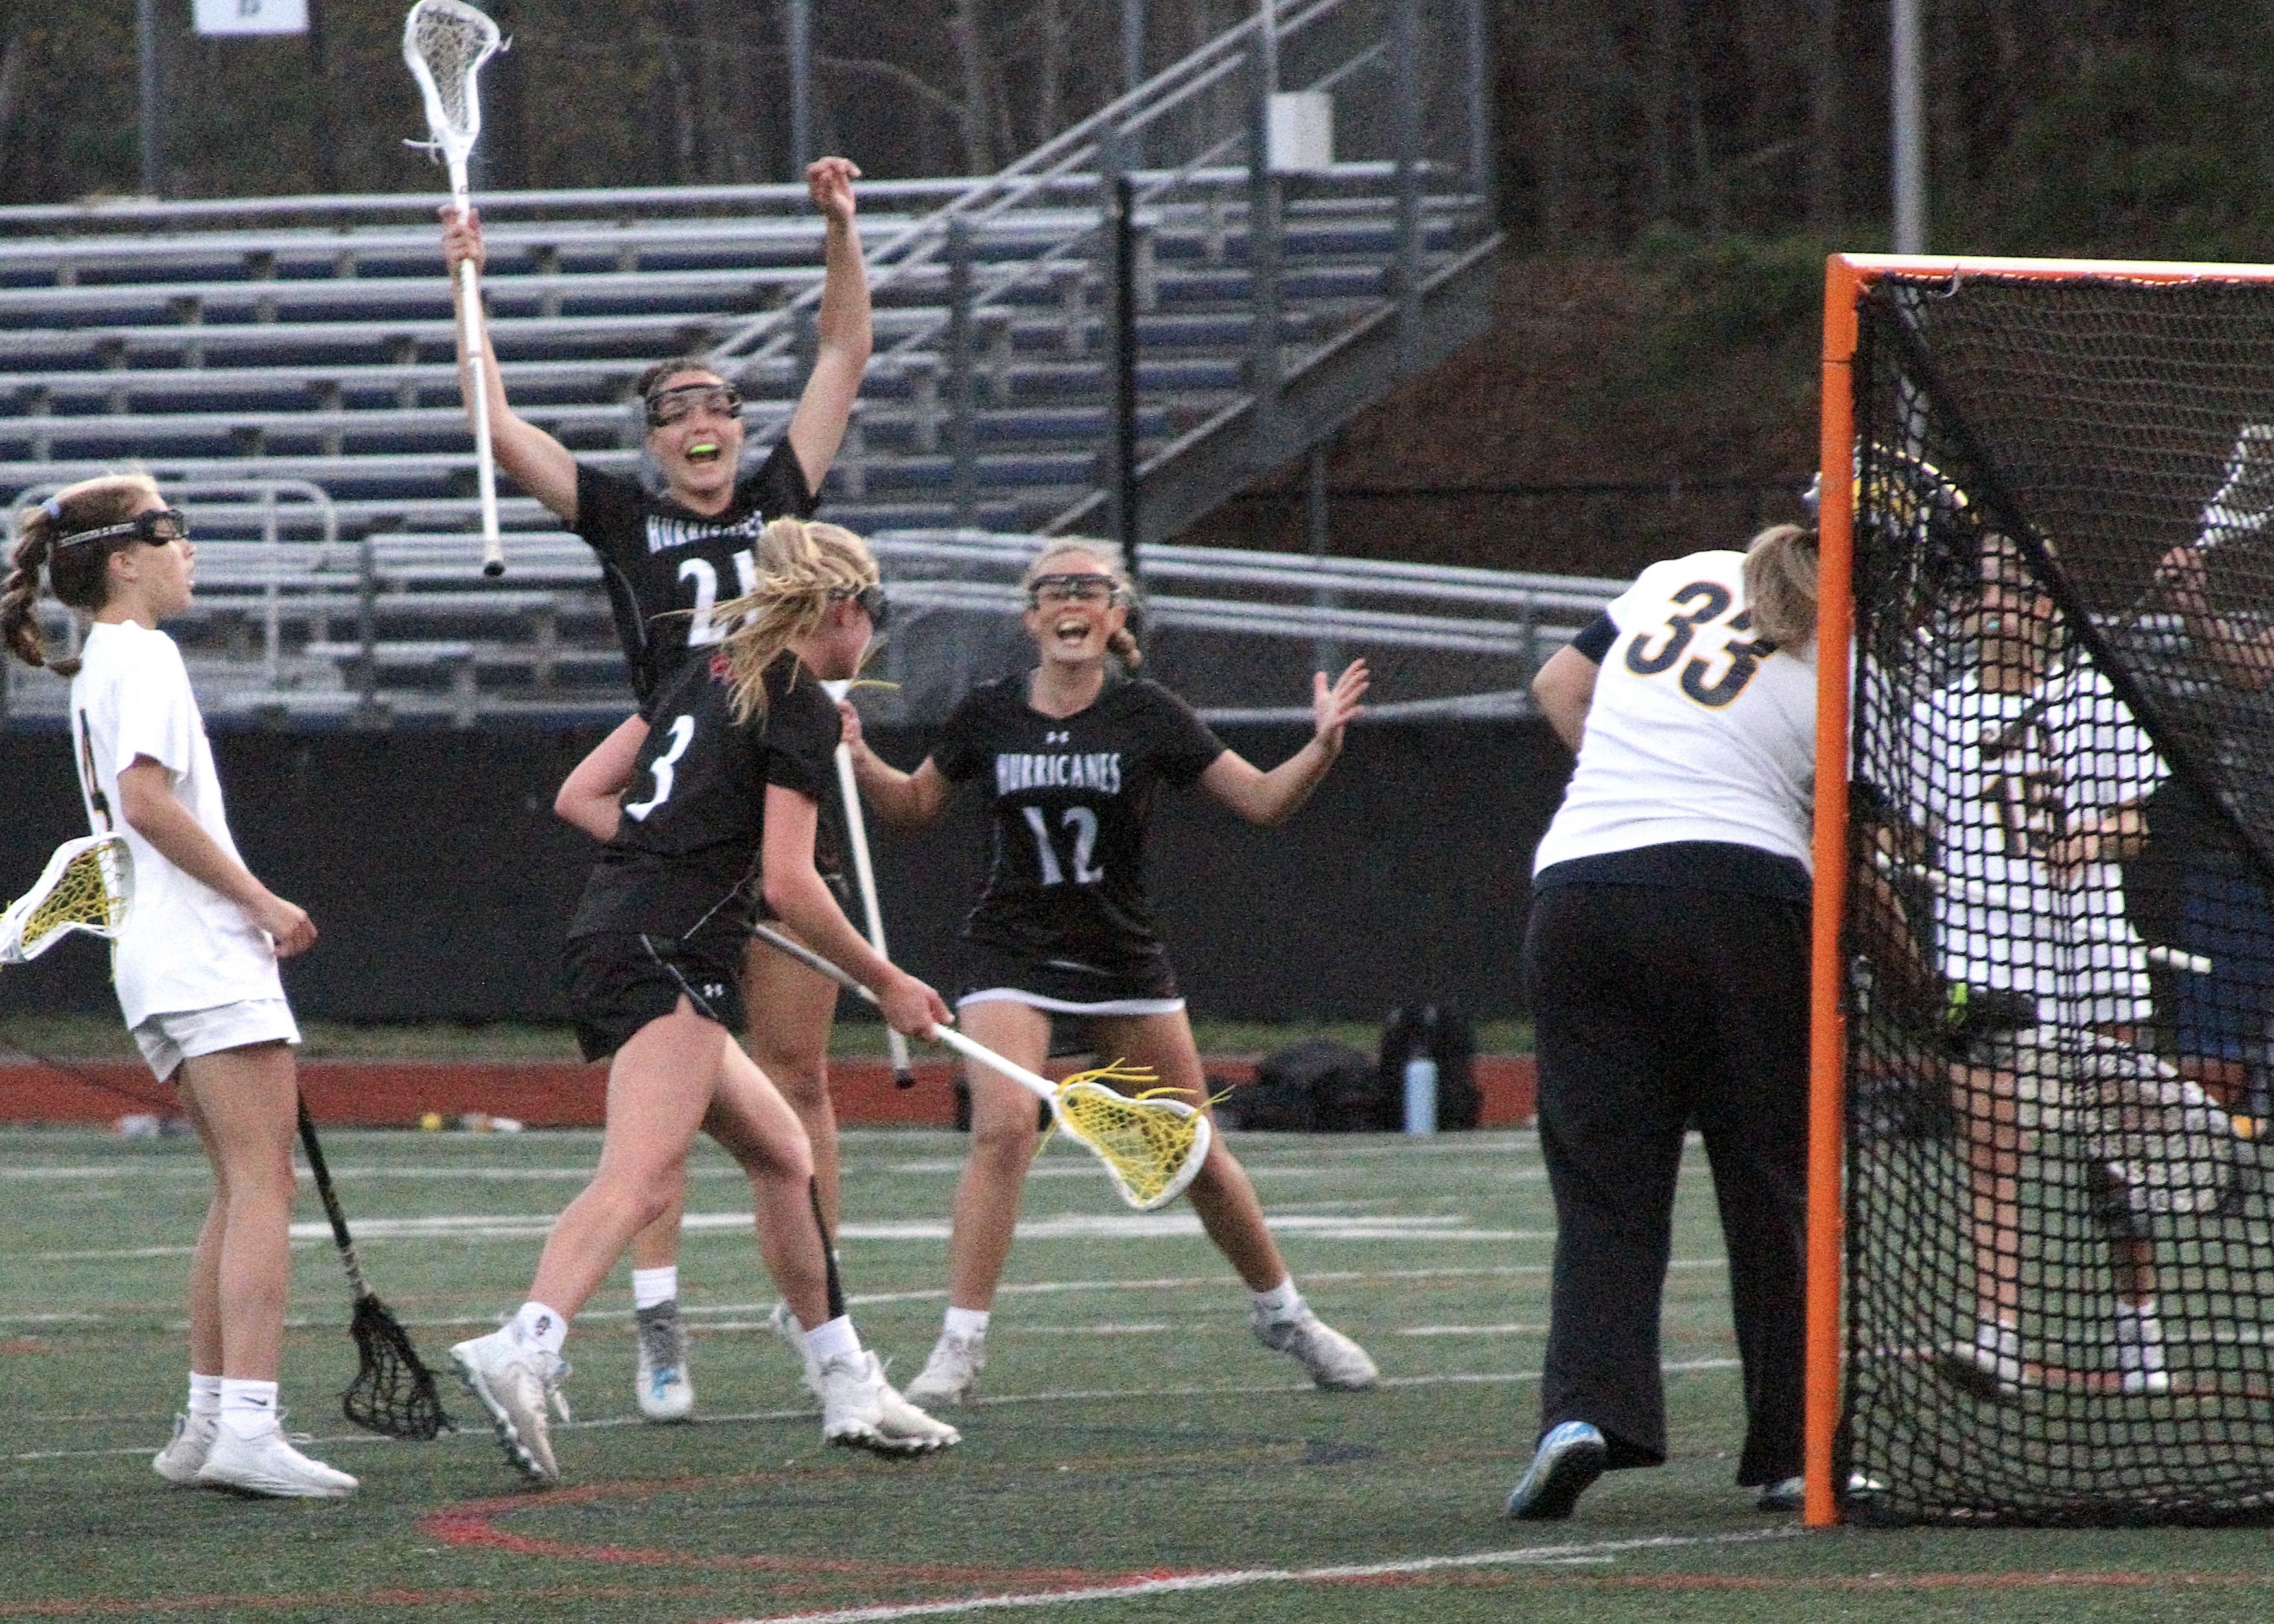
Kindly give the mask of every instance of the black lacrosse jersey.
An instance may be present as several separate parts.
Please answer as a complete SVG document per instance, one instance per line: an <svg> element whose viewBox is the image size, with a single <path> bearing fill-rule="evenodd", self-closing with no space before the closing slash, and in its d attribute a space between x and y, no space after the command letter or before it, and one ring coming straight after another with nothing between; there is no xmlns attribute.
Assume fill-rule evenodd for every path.
<svg viewBox="0 0 2274 1624"><path fill-rule="evenodd" d="M1027 675L979 686L949 716L931 759L950 782L981 781L990 798L992 859L983 892L963 924L963 937L1041 963L1115 976L1140 976L1166 960L1143 883L1145 829L1160 789L1191 785L1226 748L1182 699L1151 680L1109 676L1104 690L1088 709L1064 720L1044 716L1029 706Z"/></svg>
<svg viewBox="0 0 2274 1624"><path fill-rule="evenodd" d="M644 713L677 665L690 653L705 653L722 640L728 628L715 615L716 605L748 593L756 584L757 563L752 546L766 524L778 517L809 517L819 506L819 495L809 490L796 457L785 438L754 472L737 482L731 504L718 516L697 516L667 496L651 495L634 482L578 463L576 532L598 554L636 695Z"/></svg>
<svg viewBox="0 0 2274 1624"><path fill-rule="evenodd" d="M724 930L746 938L758 902L764 798L767 785L779 784L825 804L834 782L833 755L842 730L839 712L813 675L786 653L764 672L769 709L739 724L734 720L724 657L685 661L658 696L616 835L603 848L568 932L570 938L608 932L634 932L675 938Z"/></svg>

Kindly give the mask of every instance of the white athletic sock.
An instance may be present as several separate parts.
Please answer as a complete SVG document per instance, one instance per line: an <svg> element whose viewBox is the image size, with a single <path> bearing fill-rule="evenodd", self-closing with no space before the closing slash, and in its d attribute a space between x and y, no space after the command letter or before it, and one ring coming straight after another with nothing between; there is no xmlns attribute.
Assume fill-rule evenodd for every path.
<svg viewBox="0 0 2274 1624"><path fill-rule="evenodd" d="M636 1310L646 1310L675 1299L678 1295L678 1270L675 1265L651 1269L634 1269L631 1273L631 1282Z"/></svg>
<svg viewBox="0 0 2274 1624"><path fill-rule="evenodd" d="M946 1334L967 1340L985 1337L990 1318L990 1311L961 1309L951 1305L945 1311L944 1330Z"/></svg>
<svg viewBox="0 0 2274 1624"><path fill-rule="evenodd" d="M1267 1321L1276 1323L1295 1318L1304 1305L1304 1300L1290 1274L1269 1290L1252 1293L1253 1299Z"/></svg>
<svg viewBox="0 0 2274 1624"><path fill-rule="evenodd" d="M568 1327L566 1319L556 1311L531 1299L522 1305L512 1322L512 1328L519 1339L548 1353L558 1354L565 1342Z"/></svg>
<svg viewBox="0 0 2274 1624"><path fill-rule="evenodd" d="M2156 1299L2139 1303L2117 1303L2114 1327L2119 1371L2159 1371L2165 1369L2164 1333Z"/></svg>
<svg viewBox="0 0 2274 1624"><path fill-rule="evenodd" d="M833 1358L857 1356L862 1351L860 1340L848 1315L841 1315L805 1333L805 1344L809 1357L817 1364L825 1363Z"/></svg>
<svg viewBox="0 0 2274 1624"><path fill-rule="evenodd" d="M221 1424L239 1439L257 1439L279 1425L277 1382L222 1378L220 1382L219 1415Z"/></svg>
<svg viewBox="0 0 2274 1624"><path fill-rule="evenodd" d="M217 1416L220 1410L223 1379L216 1375L204 1375L193 1371L190 1374L186 1413L192 1418Z"/></svg>

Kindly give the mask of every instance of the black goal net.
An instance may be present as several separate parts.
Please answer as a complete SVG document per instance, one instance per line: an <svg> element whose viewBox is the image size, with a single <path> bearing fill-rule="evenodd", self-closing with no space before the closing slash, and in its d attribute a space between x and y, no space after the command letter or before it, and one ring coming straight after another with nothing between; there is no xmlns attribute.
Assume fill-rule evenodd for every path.
<svg viewBox="0 0 2274 1624"><path fill-rule="evenodd" d="M1863 296L1855 390L1857 441L1848 1006L1847 1372L1839 1471L1850 1518L2044 1523L2195 1522L2263 1516L2274 1505L2274 1249L2262 1142L2274 1125L2274 283L1980 276L1877 280Z"/></svg>

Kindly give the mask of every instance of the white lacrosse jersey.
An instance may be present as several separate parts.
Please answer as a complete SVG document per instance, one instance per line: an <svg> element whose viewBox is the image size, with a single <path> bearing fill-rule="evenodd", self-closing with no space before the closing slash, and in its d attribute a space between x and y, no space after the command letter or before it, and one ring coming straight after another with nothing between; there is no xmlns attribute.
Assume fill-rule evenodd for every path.
<svg viewBox="0 0 2274 1624"><path fill-rule="evenodd" d="M114 828L129 843L134 867L134 898L113 952L113 981L129 1028L154 1014L203 1009L248 1000L283 998L273 943L237 903L174 865L126 823L121 812L118 771L146 755L168 769L175 795L223 850L236 857L209 743L182 656L169 635L131 623L93 624L69 696L75 755L91 827L97 834Z"/></svg>
<svg viewBox="0 0 2274 1624"><path fill-rule="evenodd" d="M1619 634L1601 661L1573 778L1534 858L1534 873L1568 860L1674 842L1708 842L1750 846L1810 866L1815 769L1816 671L1814 642L1793 651L1771 649L1753 631L1743 592L1742 552L1713 549L1651 565L1607 610Z"/></svg>
<svg viewBox="0 0 2274 1624"><path fill-rule="evenodd" d="M1916 705L1912 714L1910 812L1932 835L1936 935L1944 972L1954 980L2022 992L2053 1004L2042 1016L2084 1024L2143 1019L2148 1012L2149 986L2143 945L2124 916L2121 867L2114 862L2086 864L2063 877L2044 859L2052 845L2089 817L2144 800L2167 774L2151 743L2096 668L2081 666L2050 675L2032 693L1987 692L1973 671Z"/></svg>

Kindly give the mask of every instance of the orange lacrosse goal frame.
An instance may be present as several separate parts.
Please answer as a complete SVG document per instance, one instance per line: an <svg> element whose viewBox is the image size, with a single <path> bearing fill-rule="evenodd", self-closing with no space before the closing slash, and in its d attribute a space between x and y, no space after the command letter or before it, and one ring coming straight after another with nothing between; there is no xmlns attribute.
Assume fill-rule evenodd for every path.
<svg viewBox="0 0 2274 1624"><path fill-rule="evenodd" d="M1818 771L1814 814L1807 1280L1804 1523L1829 1527L1841 1521L1832 1472L1842 1401L1846 1029L1842 1003L1842 940L1849 859L1849 767L1856 436L1853 371L1859 336L1858 303L1873 284L1886 277L2097 279L2165 284L2203 281L2274 282L2274 266L2149 261L1834 253L1826 260L1820 444Z"/></svg>

